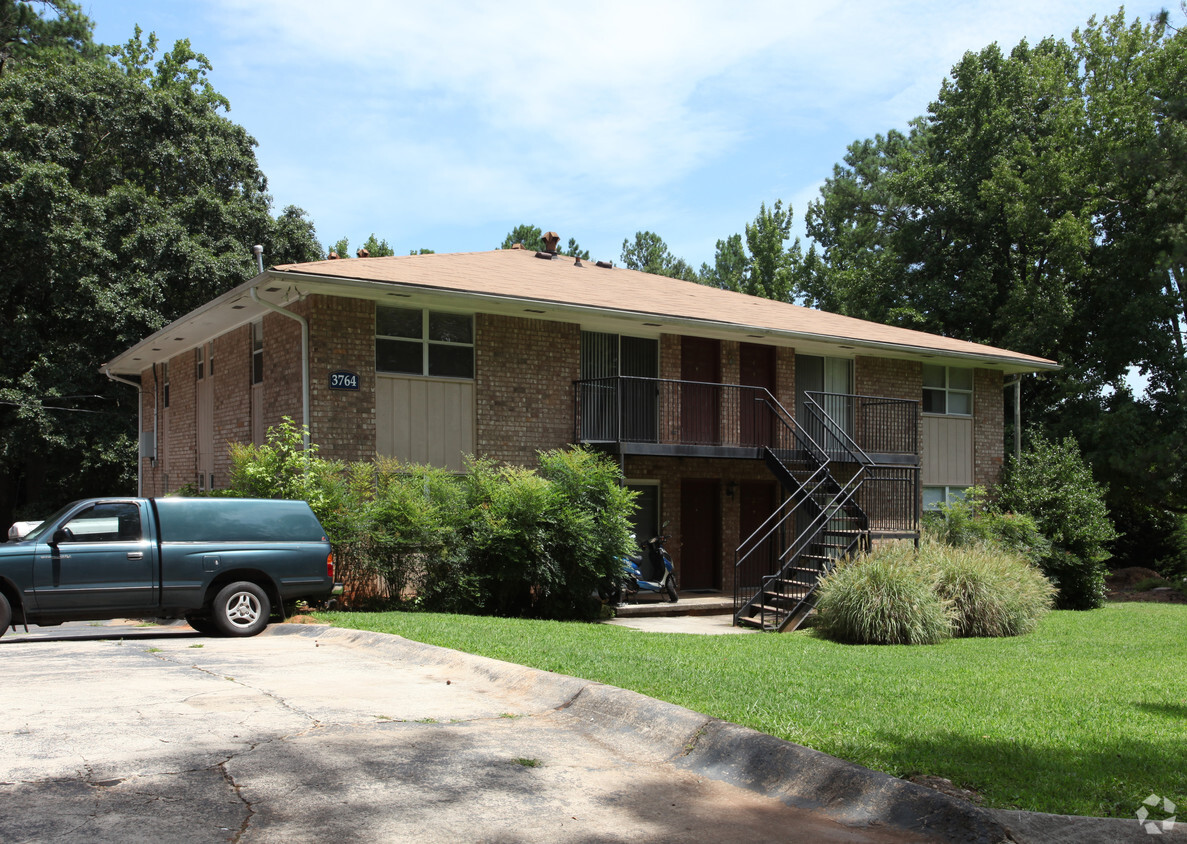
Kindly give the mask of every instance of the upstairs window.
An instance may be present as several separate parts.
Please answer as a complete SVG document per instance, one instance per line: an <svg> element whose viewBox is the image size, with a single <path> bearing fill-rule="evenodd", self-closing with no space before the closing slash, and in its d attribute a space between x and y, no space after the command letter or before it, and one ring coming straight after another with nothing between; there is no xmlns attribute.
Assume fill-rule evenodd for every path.
<svg viewBox="0 0 1187 844"><path fill-rule="evenodd" d="M961 415L967 416L972 415L973 389L973 370L967 369L924 364L922 368L923 384L923 412L932 414Z"/></svg>
<svg viewBox="0 0 1187 844"><path fill-rule="evenodd" d="M473 317L469 315L405 308L379 306L376 312L376 368L379 372L468 379L474 377L474 338Z"/></svg>
<svg viewBox="0 0 1187 844"><path fill-rule="evenodd" d="M168 362L162 363L163 400L163 407L168 408L170 404L170 392L169 369Z"/></svg>

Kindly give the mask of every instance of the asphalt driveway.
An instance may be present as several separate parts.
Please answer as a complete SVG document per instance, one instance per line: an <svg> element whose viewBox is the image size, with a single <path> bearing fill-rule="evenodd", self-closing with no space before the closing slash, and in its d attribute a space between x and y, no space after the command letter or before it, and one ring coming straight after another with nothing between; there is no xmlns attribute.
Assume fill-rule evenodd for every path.
<svg viewBox="0 0 1187 844"><path fill-rule="evenodd" d="M928 790L635 693L377 634L282 624L253 639L231 640L197 636L183 626L156 630L70 625L0 639L0 842L323 841L511 842L996 841L1009 837L992 815Z"/></svg>

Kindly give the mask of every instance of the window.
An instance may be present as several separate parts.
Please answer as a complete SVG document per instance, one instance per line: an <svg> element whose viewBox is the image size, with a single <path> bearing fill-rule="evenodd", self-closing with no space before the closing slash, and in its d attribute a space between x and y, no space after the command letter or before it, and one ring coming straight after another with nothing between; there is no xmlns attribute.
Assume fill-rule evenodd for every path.
<svg viewBox="0 0 1187 844"><path fill-rule="evenodd" d="M973 382L973 370L924 364L923 368L923 413L958 415L972 415Z"/></svg>
<svg viewBox="0 0 1187 844"><path fill-rule="evenodd" d="M163 399L163 407L168 409L170 401L169 367L167 362L162 364Z"/></svg>
<svg viewBox="0 0 1187 844"><path fill-rule="evenodd" d="M196 377L199 381L203 380L205 371L204 348L203 346L199 346L195 351Z"/></svg>
<svg viewBox="0 0 1187 844"><path fill-rule="evenodd" d="M99 542L138 541L141 537L141 529L139 509L135 503L127 502L114 502L95 505L84 510L69 521L63 529L66 533L66 542Z"/></svg>
<svg viewBox="0 0 1187 844"><path fill-rule="evenodd" d="M923 491L923 511L936 511L940 504L950 504L957 500L963 499L968 487L954 486L924 486Z"/></svg>
<svg viewBox="0 0 1187 844"><path fill-rule="evenodd" d="M251 384L263 383L263 340L262 321L252 323L251 330Z"/></svg>
<svg viewBox="0 0 1187 844"><path fill-rule="evenodd" d="M381 372L456 378L474 378L474 344L473 317L468 315L404 308L379 306L376 313L376 370Z"/></svg>

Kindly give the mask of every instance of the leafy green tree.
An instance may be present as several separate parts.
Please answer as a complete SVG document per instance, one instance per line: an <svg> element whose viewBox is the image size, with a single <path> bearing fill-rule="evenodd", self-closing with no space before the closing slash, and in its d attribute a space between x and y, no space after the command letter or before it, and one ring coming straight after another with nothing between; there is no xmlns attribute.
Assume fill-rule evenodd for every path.
<svg viewBox="0 0 1187 844"><path fill-rule="evenodd" d="M745 226L745 240L738 234L717 242L714 266L703 265L700 275L702 282L713 286L780 301L788 301L794 276L803 262L798 237L789 249L784 246L790 235L792 216L790 207L784 211L782 200L777 200L769 211L764 202L754 221Z"/></svg>
<svg viewBox="0 0 1187 844"><path fill-rule="evenodd" d="M225 116L226 101L208 84L209 63L182 41L155 62L155 38L144 43L138 33L113 53L113 61L66 61L33 57L0 76L0 273L1 348L0 369L0 519L10 518L18 506L34 513L83 495L134 489L136 393L101 376L99 365L170 321L256 274L251 245L261 243L273 264L305 259L319 252L310 223L299 209L289 208L275 219L249 135Z"/></svg>
<svg viewBox="0 0 1187 844"><path fill-rule="evenodd" d="M997 494L996 505L1003 510L1028 515L1034 519L1043 535L1051 542L1051 549L1038 562L1058 588L1057 607L1064 609L1091 609L1104 605L1104 562L1109 558L1108 546L1117 536L1109 517L1102 487L1095 482L1074 440L1069 437L1060 442L1049 441L1040 434L1035 434L1030 447L1017 462L1011 462Z"/></svg>
<svg viewBox="0 0 1187 844"><path fill-rule="evenodd" d="M621 259L625 268L691 281L698 281L699 277L695 270L682 259L671 254L667 245L659 235L649 231L641 231L636 233L633 244L629 239L624 239L622 248Z"/></svg>
<svg viewBox="0 0 1187 844"><path fill-rule="evenodd" d="M391 256L395 254L393 250L385 239L381 240L377 239L373 232L364 243L361 248L366 250L369 257L378 257Z"/></svg>
<svg viewBox="0 0 1187 844"><path fill-rule="evenodd" d="M537 226L522 224L512 229L507 235L499 247L501 249L509 249L518 243L530 250L539 250L543 248L543 231Z"/></svg>
<svg viewBox="0 0 1187 844"><path fill-rule="evenodd" d="M1114 502L1135 500L1153 511L1187 513L1187 364L1183 283L1187 268L1187 75L1187 30L1170 26L1167 14L1151 22L1127 21L1122 13L1090 22L1067 41L1050 39L1004 52L995 45L963 57L943 83L937 98L906 134L895 132L853 144L807 212L807 232L815 242L793 277L796 293L813 306L1053 358L1065 369L1044 381L1024 381L1024 405L1052 438L1074 434ZM1129 384L1134 372L1144 374L1149 387L1136 394Z"/></svg>
<svg viewBox="0 0 1187 844"><path fill-rule="evenodd" d="M82 11L80 5L70 0L37 0L33 2L18 0L0 0L0 77L16 65L31 58L72 57L96 58L99 54L99 47L92 40L94 24Z"/></svg>
<svg viewBox="0 0 1187 844"><path fill-rule="evenodd" d="M570 237L567 246L564 251L563 254L576 258L580 258L583 260L590 260L590 254L588 250L582 250L575 238Z"/></svg>
<svg viewBox="0 0 1187 844"><path fill-rule="evenodd" d="M424 248L414 250L410 250L409 255L417 255L436 254L435 250Z"/></svg>

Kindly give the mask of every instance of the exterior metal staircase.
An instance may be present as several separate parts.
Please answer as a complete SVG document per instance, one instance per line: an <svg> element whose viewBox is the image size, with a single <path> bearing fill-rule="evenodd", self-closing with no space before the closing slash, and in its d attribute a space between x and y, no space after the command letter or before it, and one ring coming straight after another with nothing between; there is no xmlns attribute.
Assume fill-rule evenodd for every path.
<svg viewBox="0 0 1187 844"><path fill-rule="evenodd" d="M815 606L816 587L842 558L871 548L870 519L858 501L873 463L812 398L806 406L824 446L806 434L773 398L767 403L781 433L777 447L763 447L764 462L785 491L785 500L738 549L735 567L735 623L779 632L796 629ZM832 469L842 465L849 471L849 479L841 481Z"/></svg>

